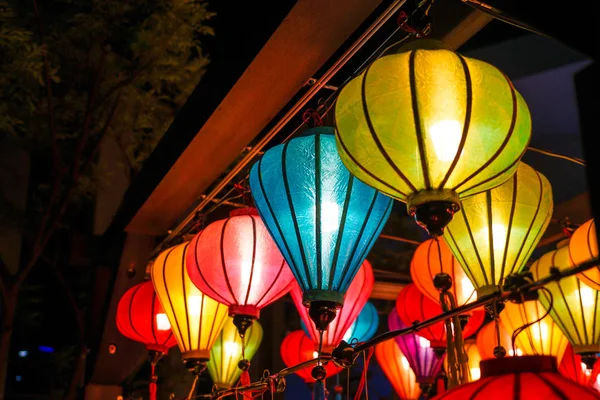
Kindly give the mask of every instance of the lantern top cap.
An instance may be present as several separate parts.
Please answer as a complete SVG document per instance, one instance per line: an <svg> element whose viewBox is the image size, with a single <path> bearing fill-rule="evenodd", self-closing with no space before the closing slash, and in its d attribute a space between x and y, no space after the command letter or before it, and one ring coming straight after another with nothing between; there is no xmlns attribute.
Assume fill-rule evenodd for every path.
<svg viewBox="0 0 600 400"><path fill-rule="evenodd" d="M297 137L301 137L312 136L317 134L334 135L335 131L333 127L329 126L320 126L316 127L310 128L300 133Z"/></svg>
<svg viewBox="0 0 600 400"><path fill-rule="evenodd" d="M554 372L558 372L557 364L557 360L554 356L540 355L536 355L534 356L524 356L482 360L480 363L481 377L483 378L508 374L529 372L531 373Z"/></svg>
<svg viewBox="0 0 600 400"><path fill-rule="evenodd" d="M249 215L259 216L258 210L256 208L252 207L245 207L241 208L238 208L231 211L230 212L229 216L232 217L238 216Z"/></svg>

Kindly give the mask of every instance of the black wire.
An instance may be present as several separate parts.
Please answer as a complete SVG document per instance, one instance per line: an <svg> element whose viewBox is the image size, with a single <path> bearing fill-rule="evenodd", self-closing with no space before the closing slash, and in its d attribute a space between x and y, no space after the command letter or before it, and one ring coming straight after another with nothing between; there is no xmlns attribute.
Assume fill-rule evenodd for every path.
<svg viewBox="0 0 600 400"><path fill-rule="evenodd" d="M538 289L545 292L548 297L549 301L549 305L544 315L540 317L536 320L528 323L518 328L512 333L511 338L511 343L513 351L513 355L517 355L516 350L516 340L517 336L531 326L541 321L549 315L553 307L553 296L550 290L549 291L546 287L542 287Z"/></svg>

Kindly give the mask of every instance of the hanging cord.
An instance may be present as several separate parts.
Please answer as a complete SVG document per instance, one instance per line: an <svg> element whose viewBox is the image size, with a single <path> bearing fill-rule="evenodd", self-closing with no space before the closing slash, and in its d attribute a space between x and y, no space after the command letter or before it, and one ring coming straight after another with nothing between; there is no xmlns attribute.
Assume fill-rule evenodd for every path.
<svg viewBox="0 0 600 400"><path fill-rule="evenodd" d="M544 287L540 287L539 290L543 290L547 295L549 299L549 305L545 313L541 317L534 321L528 323L516 329L512 334L511 339L511 343L513 355L517 355L516 340L517 336L528 328L537 323L541 321L549 315L553 307L553 295L548 289ZM525 295L521 294L522 299L524 303L524 296Z"/></svg>
<svg viewBox="0 0 600 400"><path fill-rule="evenodd" d="M552 157L572 162L582 166L586 166L586 161L580 158L572 157L557 153L546 150L533 147L532 148L531 146L526 149L535 152Z"/></svg>
<svg viewBox="0 0 600 400"><path fill-rule="evenodd" d="M313 127L323 126L323 122L321 117L317 110L311 109L307 109L303 114L302 118L304 123L307 123L312 120L312 123Z"/></svg>
<svg viewBox="0 0 600 400"><path fill-rule="evenodd" d="M346 368L346 400L349 400L350 398L350 367Z"/></svg>
<svg viewBox="0 0 600 400"><path fill-rule="evenodd" d="M366 384L368 368L371 358L374 353L374 348L370 348L363 354L364 358L364 363L363 370L360 381L358 386L357 391L354 397L354 400L359 400L361 397L363 389L366 387ZM368 392L365 397L368 399Z"/></svg>
<svg viewBox="0 0 600 400"><path fill-rule="evenodd" d="M447 355L449 371L448 384L448 390L457 386L469 382L468 356L464 349L464 342L460 320L460 317L457 315L445 320L447 343ZM457 307L455 299L452 293L447 289L440 291L440 302L445 313Z"/></svg>
<svg viewBox="0 0 600 400"><path fill-rule="evenodd" d="M199 374L195 374L195 377L191 388L189 393L187 397L188 400L192 399L196 388L197 382L199 378Z"/></svg>
<svg viewBox="0 0 600 400"><path fill-rule="evenodd" d="M157 390L157 384L158 378L155 371L156 366L159 360L163 357L163 353L156 351L150 351L149 354L150 357L151 373L149 385L149 400L156 400Z"/></svg>
<svg viewBox="0 0 600 400"><path fill-rule="evenodd" d="M495 342L496 346L494 347L493 352L495 358L504 358L506 355L506 349L502 346L501 341L499 313L497 309L497 301L493 301L493 316L495 327ZM513 351L513 355L515 355L514 350Z"/></svg>

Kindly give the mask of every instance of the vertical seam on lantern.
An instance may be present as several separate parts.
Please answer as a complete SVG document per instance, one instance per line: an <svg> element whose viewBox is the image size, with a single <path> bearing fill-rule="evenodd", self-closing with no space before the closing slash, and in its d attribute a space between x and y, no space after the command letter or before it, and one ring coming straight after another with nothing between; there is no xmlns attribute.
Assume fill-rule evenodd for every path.
<svg viewBox="0 0 600 400"><path fill-rule="evenodd" d="M466 104L465 117L462 134L458 149L450 166L444 178L438 187L438 189L442 189L449 179L458 163L466 141L469 131L472 112L472 82L470 72L467 64L464 58L460 55L456 53L462 65L465 77L466 95Z"/></svg>
<svg viewBox="0 0 600 400"><path fill-rule="evenodd" d="M343 237L345 226L349 205L352 193L353 183L354 177L348 172L348 178L349 176L346 192L340 224L336 240L332 262L332 267L331 269L328 287L331 288L333 285L335 273L336 272L340 248Z"/></svg>
<svg viewBox="0 0 600 400"><path fill-rule="evenodd" d="M492 285L500 285L500 281L496 282L495 253L494 249L493 226L492 199L491 191L485 192L488 224L488 232L490 264Z"/></svg>
<svg viewBox="0 0 600 400"><path fill-rule="evenodd" d="M256 222L253 216L249 215L248 217L251 219L253 232L253 248L251 264L251 268L248 286L245 300L244 305L248 305L249 296L251 291L255 266L256 254L257 235L256 228Z"/></svg>
<svg viewBox="0 0 600 400"><path fill-rule="evenodd" d="M184 303L186 320L188 337L188 347L189 345L188 352L192 345L191 342L191 337L189 317L188 308L188 301L186 293L186 287L185 283L186 273L185 259L187 244L181 246L184 246L184 250L182 251L181 272L182 272L181 277L183 292Z"/></svg>
<svg viewBox="0 0 600 400"><path fill-rule="evenodd" d="M225 342L223 333L224 331L223 329L219 335L221 337L221 341L220 350L221 355L220 359L223 360L225 359L224 348L224 344ZM224 378L221 376L223 371L222 370L218 372L218 375L221 380ZM212 353L212 348L211 351ZM214 349L214 346L213 347Z"/></svg>
<svg viewBox="0 0 600 400"><path fill-rule="evenodd" d="M221 230L220 240L220 252L221 264L226 284L229 291L235 304L239 305L238 299L237 299L233 290L228 276L225 259L224 243L225 231L228 224L231 218L227 218L229 219L224 220Z"/></svg>
<svg viewBox="0 0 600 400"><path fill-rule="evenodd" d="M532 375L541 380L551 389L553 393L557 395L560 399L567 400L569 399L569 396L565 395L565 393L559 388L555 385L549 380L548 380L540 374L532 374Z"/></svg>
<svg viewBox="0 0 600 400"><path fill-rule="evenodd" d="M322 205L321 202L322 198L321 189L321 146L320 133L317 132L314 136L315 156L315 238L316 274L316 283L319 289L323 290L323 271L322 248L322 236L321 209Z"/></svg>
<svg viewBox="0 0 600 400"><path fill-rule="evenodd" d="M146 338L140 333L138 331L134 325L133 323L132 316L132 311L133 301L135 297L135 296L140 289L142 285L137 285L134 290L131 296L129 304L129 314L128 312L129 322L132 329L138 336L138 337L142 339L141 341L146 341Z"/></svg>
<svg viewBox="0 0 600 400"><path fill-rule="evenodd" d="M409 59L409 78L411 93L411 103L413 112L415 131L418 147L421 167L422 169L425 187L425 190L432 189L427 160L427 155L420 118L416 87L416 76L415 61L417 50L413 50L410 54Z"/></svg>
<svg viewBox="0 0 600 400"><path fill-rule="evenodd" d="M566 336L568 336L571 342L576 342L569 332L569 334L566 333L568 331L567 326L562 320L558 314L554 310L553 314L556 318L554 320L563 327L564 331ZM582 339L574 317L571 311L570 307L566 306L566 309L575 329L574 330L578 340L581 344ZM566 297L562 288L559 281L556 282L562 298L563 302L567 305ZM556 253L552 254L552 265L554 265L554 257ZM549 303L548 297L544 294L547 302ZM580 293L578 297L581 297Z"/></svg>
<svg viewBox="0 0 600 400"><path fill-rule="evenodd" d="M279 270L274 278L272 279L270 284L267 289L256 303L256 307L261 307L261 303L266 296L272 289L275 285L275 283L279 281L278 280L285 266L285 261L282 257L282 262ZM279 294L281 290L277 296L272 297L277 300ZM290 286L288 285L285 287L287 288Z"/></svg>
<svg viewBox="0 0 600 400"><path fill-rule="evenodd" d="M264 187L261 170L262 164L262 157L258 162L258 170L257 174L261 193L262 194L269 211L281 238L284 246L289 256L291 264L294 265L295 269L298 269L295 262L294 257L293 257L278 220L275 215L270 202L266 194ZM269 226L266 223L265 226L273 238L275 237ZM260 215L262 215L260 209L258 209Z"/></svg>
<svg viewBox="0 0 600 400"><path fill-rule="evenodd" d="M190 243L190 246L193 246L194 250L194 254L195 264L197 270L201 278L209 289L223 300L224 303L231 303L230 300L226 299L219 291L215 290L208 280L205 278L203 273L200 267L200 263L198 257L199 251L198 253L197 245L204 231L202 229ZM187 262L186 265L187 268ZM227 274L224 275L227 276Z"/></svg>
<svg viewBox="0 0 600 400"><path fill-rule="evenodd" d="M453 235L452 234L451 230L447 229L446 234L443 238L448 244L448 235L450 241L454 244L455 250L453 253L454 257L458 260L459 256L462 261L461 266L464 265L464 270L466 275L469 276L471 280L477 282L474 278L471 270L469 269L468 264Z"/></svg>
<svg viewBox="0 0 600 400"><path fill-rule="evenodd" d="M458 190L462 186L472 179L496 160L504 150L512 138L516 124L518 113L518 109L516 92L513 85L506 75L499 71L506 80L511 92L512 104L513 111L511 116L511 120L508 132L500 146L494 154L480 167L472 173L454 188L454 190ZM487 179L472 187L472 189L490 180ZM490 179L494 179L506 171L505 168L500 174L496 175ZM527 149L526 145L521 155L522 156ZM516 159L519 161L521 157ZM514 161L511 165L514 165Z"/></svg>
<svg viewBox="0 0 600 400"><path fill-rule="evenodd" d="M584 308L583 303L583 299L581 293L581 282L579 279L575 278L577 283L577 288L579 295L579 302L581 314L581 318L582 322L581 327L583 331L585 339L585 344L589 344L590 342L590 338L588 337L588 333L586 321ZM594 306L595 308L595 303Z"/></svg>
<svg viewBox="0 0 600 400"><path fill-rule="evenodd" d="M513 184L512 203L511 201L510 208L509 220L506 232L505 243L501 268L500 279L504 280L506 270L506 266L508 254L508 250L510 246L511 233L513 222L514 217L516 209L518 193L518 178L517 180L518 170L510 180L512 180ZM522 242L520 250L517 254L511 267L507 274L512 274L519 258L520 253L526 241L527 235Z"/></svg>
<svg viewBox="0 0 600 400"><path fill-rule="evenodd" d="M489 385L494 381L497 379L493 377L490 377L490 378L484 381L480 380L475 382L481 382L481 386L478 387L472 394L469 399L470 400L475 400L477 396L480 393ZM451 393L451 391L447 391L446 393ZM443 397L439 399L441 400Z"/></svg>
<svg viewBox="0 0 600 400"><path fill-rule="evenodd" d="M152 305L151 306L151 315L150 322L151 331L154 341L158 344L159 342L157 336L156 337L155 326L157 317L155 313L155 297L154 290L152 290L151 297L151 301Z"/></svg>
<svg viewBox="0 0 600 400"><path fill-rule="evenodd" d="M384 148L373 126L368 109L366 98L366 86L367 76L370 69L373 64L370 64L366 69L363 75L361 86L361 96L363 112L365 117L366 122L372 137L377 147L384 158L389 165L411 190L416 192L417 190L413 184L407 178L393 161L387 152Z"/></svg>
<svg viewBox="0 0 600 400"><path fill-rule="evenodd" d="M480 268L484 279L485 285L489 285L490 283L486 272L477 246L474 239L472 230L468 221L466 210L465 211L464 207L461 213L465 222L466 227L469 234L469 237L479 263ZM466 269L470 271L470 268L468 267L468 262L464 264L467 265ZM460 250L458 251L462 254Z"/></svg>
<svg viewBox="0 0 600 400"><path fill-rule="evenodd" d="M290 142L286 142L283 147L282 152L282 176L287 200L289 205L298 245L301 256L304 269L306 276L308 287L312 287L312 281L309 269L308 268L307 261L302 240L299 229L295 209L291 195L288 181L287 176L287 159L286 161L287 150Z"/></svg>
<svg viewBox="0 0 600 400"><path fill-rule="evenodd" d="M593 324L592 329L593 343L598 343L598 338L596 332L597 313L598 311L598 300L599 302L598 296L600 295L600 291L595 290L595 294L596 298L594 304L594 309Z"/></svg>
<svg viewBox="0 0 600 400"><path fill-rule="evenodd" d="M166 282L167 282L166 275L166 267L168 258L176 246L174 246L167 250L167 254L165 255L162 268L163 282L165 292L167 295L167 299L174 317L177 328L178 335L177 336L180 340L180 344L185 348L184 340L176 313ZM184 296L184 302L186 317L187 319L187 302ZM162 306L164 307L166 312L166 307ZM188 331L189 334L189 328Z"/></svg>
<svg viewBox="0 0 600 400"><path fill-rule="evenodd" d="M340 288L347 287L351 284L351 282L346 285L346 280L349 270L355 269L355 265L352 269L351 267L354 263L354 260L358 247L366 226L368 222L375 203L377 198L377 192L378 191L374 190L374 196L369 207L359 233L355 239L352 251L347 259L347 268L343 271L339 281L338 287L334 290L340 290ZM361 259L360 264L365 260Z"/></svg>
<svg viewBox="0 0 600 400"><path fill-rule="evenodd" d="M203 331L204 307L207 296L202 294L201 301L200 314L197 339L197 349L199 350L202 346L202 338L204 333ZM212 323L214 324L215 319L214 317ZM215 312L215 318L216 316L217 312L216 314ZM209 338L210 340L210 335Z"/></svg>
<svg viewBox="0 0 600 400"><path fill-rule="evenodd" d="M526 336L530 346L533 352L537 355L544 354L544 349L542 344L540 352L532 339L533 332L534 329L538 329L538 334L540 338L542 338L541 329L541 320L536 323L526 328L525 329ZM535 311L535 318L531 318L531 320L528 318L525 304L517 305L521 321L525 321L524 325L540 318L539 308L542 304L534 303ZM514 328L516 323L513 321L510 325ZM503 313L504 316L510 320L507 313ZM515 339L515 345L517 340L518 335ZM513 329L513 332L517 329Z"/></svg>
<svg viewBox="0 0 600 400"><path fill-rule="evenodd" d="M377 190L390 196L396 198L400 196L407 197L407 194L395 188L389 184L385 182L375 175L366 169L349 151L336 129L336 137L338 142L344 151L354 164L365 173L378 182L383 185L389 188L393 192L387 192L377 188Z"/></svg>

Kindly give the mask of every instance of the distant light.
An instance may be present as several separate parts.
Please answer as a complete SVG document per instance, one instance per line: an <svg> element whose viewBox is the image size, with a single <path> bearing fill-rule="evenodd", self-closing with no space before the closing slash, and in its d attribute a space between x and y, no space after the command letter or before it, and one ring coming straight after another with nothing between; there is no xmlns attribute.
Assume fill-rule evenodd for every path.
<svg viewBox="0 0 600 400"><path fill-rule="evenodd" d="M17 382L21 382L22 380L22 376L18 375L15 377L15 378Z"/></svg>
<svg viewBox="0 0 600 400"><path fill-rule="evenodd" d="M28 351L26 350L20 350L22 351L18 351L18 356L23 358L28 356Z"/></svg>
<svg viewBox="0 0 600 400"><path fill-rule="evenodd" d="M53 353L54 351L55 350L51 347L47 346L39 346L38 349L40 352L49 353Z"/></svg>

